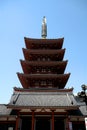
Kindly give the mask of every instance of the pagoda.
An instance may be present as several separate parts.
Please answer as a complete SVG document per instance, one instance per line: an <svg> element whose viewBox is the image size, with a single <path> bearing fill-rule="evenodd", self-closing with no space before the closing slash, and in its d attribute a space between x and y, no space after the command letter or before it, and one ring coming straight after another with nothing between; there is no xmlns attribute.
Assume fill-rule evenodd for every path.
<svg viewBox="0 0 87 130"><path fill-rule="evenodd" d="M24 73L17 73L20 81L24 89L31 89L35 90L42 89L52 90L56 89L56 90L60 89L64 89L65 86L70 75L70 73L66 74L64 74L65 69L67 64L67 60L65 61L63 61L64 53L65 53L65 49L62 49L64 38L56 39L46 39L47 34L47 30L46 19L44 16L42 24L42 39L33 39L24 37L25 41L26 48L23 48L23 52L25 60L21 60L21 65Z"/></svg>
<svg viewBox="0 0 87 130"><path fill-rule="evenodd" d="M71 128L79 130L80 127L84 130L84 125L83 116L76 113L81 113L78 103L73 94L73 88L68 89L65 87L70 76L70 73L65 73L66 66L68 61L64 60L65 48L63 48L63 46L64 38L52 39L48 39L46 38L47 34L47 26L46 19L44 16L42 23L42 39L30 38L25 37L24 39L25 43L25 48L23 48L24 60L20 60L21 65L22 67L23 73L17 73L17 75L22 86L23 87L17 88L19 87L14 87L14 92L12 95L10 102L6 105L8 110L10 110L10 116L8 116L8 122L13 120L13 125L10 126L9 130L45 130L59 130L57 129L66 130L71 130ZM78 124L79 121L79 126Z"/></svg>

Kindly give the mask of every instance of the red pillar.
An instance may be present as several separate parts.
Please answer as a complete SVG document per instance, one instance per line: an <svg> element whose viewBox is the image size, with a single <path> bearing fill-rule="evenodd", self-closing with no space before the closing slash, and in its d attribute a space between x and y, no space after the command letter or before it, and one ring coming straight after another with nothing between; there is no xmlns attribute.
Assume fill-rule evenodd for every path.
<svg viewBox="0 0 87 130"><path fill-rule="evenodd" d="M18 130L19 124L19 119L20 121L19 114L16 119L16 125L15 130Z"/></svg>
<svg viewBox="0 0 87 130"><path fill-rule="evenodd" d="M54 130L54 111L52 111L52 130Z"/></svg>
<svg viewBox="0 0 87 130"><path fill-rule="evenodd" d="M34 109L32 112L32 129L30 130L34 130Z"/></svg>

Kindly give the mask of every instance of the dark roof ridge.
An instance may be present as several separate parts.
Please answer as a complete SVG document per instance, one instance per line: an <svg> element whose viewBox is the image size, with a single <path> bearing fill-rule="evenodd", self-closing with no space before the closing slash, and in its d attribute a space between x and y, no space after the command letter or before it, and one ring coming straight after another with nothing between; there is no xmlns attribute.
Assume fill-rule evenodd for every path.
<svg viewBox="0 0 87 130"><path fill-rule="evenodd" d="M44 41L49 40L59 40L63 39L64 41L64 37L58 38L48 38L44 39L40 38L34 38L24 37L25 41L26 39L31 40L46 40Z"/></svg>
<svg viewBox="0 0 87 130"><path fill-rule="evenodd" d="M40 89L36 88L32 89L32 88L27 89L14 87L14 91L19 92L32 92L30 91L35 92L33 91L38 92L73 92L73 86L72 88L68 88L67 90L67 88L63 89L55 89L57 88L48 89L50 88L46 89Z"/></svg>

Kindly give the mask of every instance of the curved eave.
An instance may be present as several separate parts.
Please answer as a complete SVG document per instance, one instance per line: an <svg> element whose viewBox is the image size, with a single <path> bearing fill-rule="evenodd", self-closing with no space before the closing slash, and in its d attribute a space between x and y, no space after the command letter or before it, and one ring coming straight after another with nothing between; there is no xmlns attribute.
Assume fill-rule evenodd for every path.
<svg viewBox="0 0 87 130"><path fill-rule="evenodd" d="M62 89L63 88L64 88L70 75L70 73L66 74L57 74L59 75L55 74L27 74L17 73L19 79L23 87L24 88L28 88L32 86L29 86L30 81L33 80L56 80L58 85L56 86L60 86L58 87Z"/></svg>
<svg viewBox="0 0 87 130"><path fill-rule="evenodd" d="M63 49L46 49L48 50L44 49L27 49L23 48L23 52L24 50L29 52L27 53L30 54L43 54L41 55L47 54L45 55L53 54L57 54ZM65 51L65 48L64 49Z"/></svg>
<svg viewBox="0 0 87 130"><path fill-rule="evenodd" d="M40 46L42 43L45 47L45 45L51 46L55 46L55 44L58 48L62 48L63 43L64 39L65 38L53 39L41 39L27 38L25 36L24 41L25 39L25 44L27 49L33 48L33 46Z"/></svg>
<svg viewBox="0 0 87 130"><path fill-rule="evenodd" d="M40 67L38 66L45 67L54 67L58 68L59 71L63 73L66 67L68 61L67 60L65 61L43 61L45 62L41 61L36 62L38 61L26 61L20 60L22 68L24 72L24 73L28 74L30 69L30 68L35 67Z"/></svg>
<svg viewBox="0 0 87 130"><path fill-rule="evenodd" d="M17 75L21 84L23 87L23 88L27 89L29 86L29 84L27 82L26 77L25 77L21 75L19 74L21 73L17 73Z"/></svg>
<svg viewBox="0 0 87 130"><path fill-rule="evenodd" d="M49 89L51 90L47 89L36 89L38 88L34 89L26 89L22 88L14 87L14 91L17 92L32 92L33 91L38 92L36 91L40 92L38 91L42 92L46 91L47 92L62 92L66 93L70 92L73 93L73 86L72 88L58 89L54 88L56 89Z"/></svg>
<svg viewBox="0 0 87 130"><path fill-rule="evenodd" d="M64 74L29 74L17 73L19 75L26 78L33 79L57 79L57 78L61 79L65 78L64 79L69 77L70 73Z"/></svg>
<svg viewBox="0 0 87 130"><path fill-rule="evenodd" d="M49 56L53 55L51 56L55 55L53 56L58 55L58 57L61 61L63 59L65 51L65 47L64 49L54 50L46 50L48 51L44 50L40 50L40 53L39 50L35 50L37 51L33 50L33 53L32 50L28 49L24 49L23 47L23 51L25 59L27 60L31 59L29 58L33 56L31 55L35 56L34 55L36 56L37 54L37 56L42 55L46 56L44 55L51 55ZM46 51L46 52L45 53L45 51ZM31 54L31 52L32 52L32 53Z"/></svg>
<svg viewBox="0 0 87 130"><path fill-rule="evenodd" d="M43 109L43 106L37 106L39 107L35 106L23 106L25 105L21 106L17 105L13 104L14 105L7 104L7 108L11 108L15 110L28 109L32 110L30 111L38 109ZM52 106L54 107L50 106L44 106L45 109L49 109L57 111L55 110L60 109L62 109L60 110L65 109L66 111L71 110L78 110L79 106L56 106L58 107ZM55 113L56 113L56 112L55 111ZM59 113L58 112L58 114L59 114ZM74 115L74 117L75 117L75 116ZM81 116L80 115L80 117L81 117ZM84 117L85 117L85 116L84 115Z"/></svg>

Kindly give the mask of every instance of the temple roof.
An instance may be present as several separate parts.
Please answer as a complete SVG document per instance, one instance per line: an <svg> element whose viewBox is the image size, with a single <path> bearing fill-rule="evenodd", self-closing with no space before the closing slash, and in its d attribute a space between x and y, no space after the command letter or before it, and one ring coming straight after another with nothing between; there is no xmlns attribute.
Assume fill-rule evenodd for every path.
<svg viewBox="0 0 87 130"><path fill-rule="evenodd" d="M20 60L24 73L29 73L29 69L30 70L32 71L32 67L55 67L57 73L58 70L58 73L64 73L65 68L67 64L67 60L65 61L43 61L45 62L41 61L36 62L38 61L32 61Z"/></svg>
<svg viewBox="0 0 87 130"><path fill-rule="evenodd" d="M0 104L0 116L3 116L10 115L11 111L11 109L7 109L7 106L4 104Z"/></svg>
<svg viewBox="0 0 87 130"><path fill-rule="evenodd" d="M45 62L41 61L37 62L38 61L32 61L20 60L22 64L24 64L34 66L65 66L67 64L67 60L65 61L43 61Z"/></svg>
<svg viewBox="0 0 87 130"><path fill-rule="evenodd" d="M79 109L81 111L82 115L87 115L87 107L85 103L79 96L75 96L75 100L77 101L79 106L80 106Z"/></svg>
<svg viewBox="0 0 87 130"><path fill-rule="evenodd" d="M66 74L43 74L45 75L41 74L27 74L17 73L19 79L23 87L23 88L27 88L31 87L30 84L31 80L40 80L38 79L43 80L49 80L47 79L57 81L57 87L60 88L64 88L70 75L70 73Z"/></svg>
<svg viewBox="0 0 87 130"><path fill-rule="evenodd" d="M23 98L23 95L25 95L24 97L27 97L27 101L29 98L29 101L33 102L31 104L34 102L34 105L36 100L37 102L36 98L37 100L38 96L43 95L45 94L41 92L38 92L38 93L34 92L32 94L32 90L30 94L29 88L28 90L20 88L16 88L15 86L14 91L14 92L9 103L7 104L0 104L0 118L3 119L5 119L2 117L8 117L10 114L12 120L11 112L12 114L12 110L16 109L20 109L24 108L25 109L31 108L32 109L33 107L34 109L34 106L32 106L32 108L31 107L30 105L29 107L30 103L28 106L28 102ZM53 92L50 92L49 95L53 94L54 97L56 97L56 99L63 98L63 100L61 103L60 101L60 105L62 105L62 103L64 102L65 103L64 104L62 108L65 108L66 110L70 110L68 112L70 113L67 113L71 116L75 117L76 116L85 116L83 117L87 116L87 111L85 103L80 101L80 99L77 100L77 96L75 96L72 94L73 89L72 88L70 89L64 89L58 90L58 92L55 91L54 95ZM67 102L65 102L64 101L64 97L64 95L66 95L65 97L67 97ZM41 102L42 99L41 99L39 100L38 101L38 102L40 101L40 105L42 104L43 104L43 103L45 99L44 98L43 102ZM32 98L30 99L29 96L32 97L31 95L33 94L34 96L34 101ZM53 105L58 101L53 100L56 101L51 105ZM58 106L58 110L59 109L59 107L61 110L61 106L60 107ZM18 95L22 95L20 97L20 99ZM57 98L57 95L59 95L59 98ZM74 104L73 106L72 102L73 100ZM52 109L55 106L51 106ZM67 103L69 105L66 107ZM24 106L22 106L23 104L24 102ZM47 91L46 96L48 93ZM39 105L37 106L36 107L39 107ZM55 108L57 109L56 105ZM52 98L51 95L50 98ZM47 106L43 107L46 108L46 107ZM79 108L79 109L76 108L80 107ZM36 97L35 94L35 93L36 93ZM53 101L52 99L52 101L51 104ZM61 97L60 95L61 93ZM27 96L28 94L28 98ZM38 104L39 104L39 103L36 103ZM41 108L43 108L42 106Z"/></svg>
<svg viewBox="0 0 87 130"><path fill-rule="evenodd" d="M56 89L52 88L51 89L47 88L32 88L26 89L18 87L20 88L16 87L14 87L14 91L17 92L30 92L30 91L34 92L38 91L36 92L58 92L62 93L60 92L64 93L73 92L73 86L72 88L68 88L67 90L67 88L61 89L54 88Z"/></svg>
<svg viewBox="0 0 87 130"><path fill-rule="evenodd" d="M34 48L36 47L39 48L42 46L45 47L49 46L51 48L56 48L57 47L59 49L63 48L62 47L64 38L52 39L41 39L27 38L25 36L24 41L25 39L25 44L27 49ZM41 46L41 44L42 44L42 45Z"/></svg>
<svg viewBox="0 0 87 130"><path fill-rule="evenodd" d="M33 107L37 108L41 107L48 108L63 108L70 109L74 109L78 108L78 104L75 99L72 93L73 92L67 92L69 93L65 92L26 92L20 91L22 92L18 91L19 92L15 91L12 96L10 101L8 105L8 107L13 107L14 109L17 108L15 109L20 108L35 108Z"/></svg>
<svg viewBox="0 0 87 130"><path fill-rule="evenodd" d="M44 49L27 49L23 48L23 51L28 51L28 54L47 54L45 55L50 54L48 55L53 54L57 54L61 52L63 51L61 50L65 50L65 48L63 49L58 49L60 50L56 49L58 50L54 49L56 50L52 49L46 49L48 50Z"/></svg>
<svg viewBox="0 0 87 130"><path fill-rule="evenodd" d="M24 49L23 47L23 51L25 59L28 60L31 58L29 57L33 57L33 58L37 56L43 55L44 57L46 55L47 57L47 55L51 57L51 56L55 57L56 55L57 59L62 60L65 52L65 49L53 50L36 50Z"/></svg>
<svg viewBox="0 0 87 130"><path fill-rule="evenodd" d="M53 79L57 79L57 78L61 79L61 80L65 78L69 78L70 74L71 73L63 74L43 74L45 75L41 74L29 74L17 73L18 75L28 78L33 79L31 78L38 79L44 79L42 78L46 79L50 79L48 78Z"/></svg>

